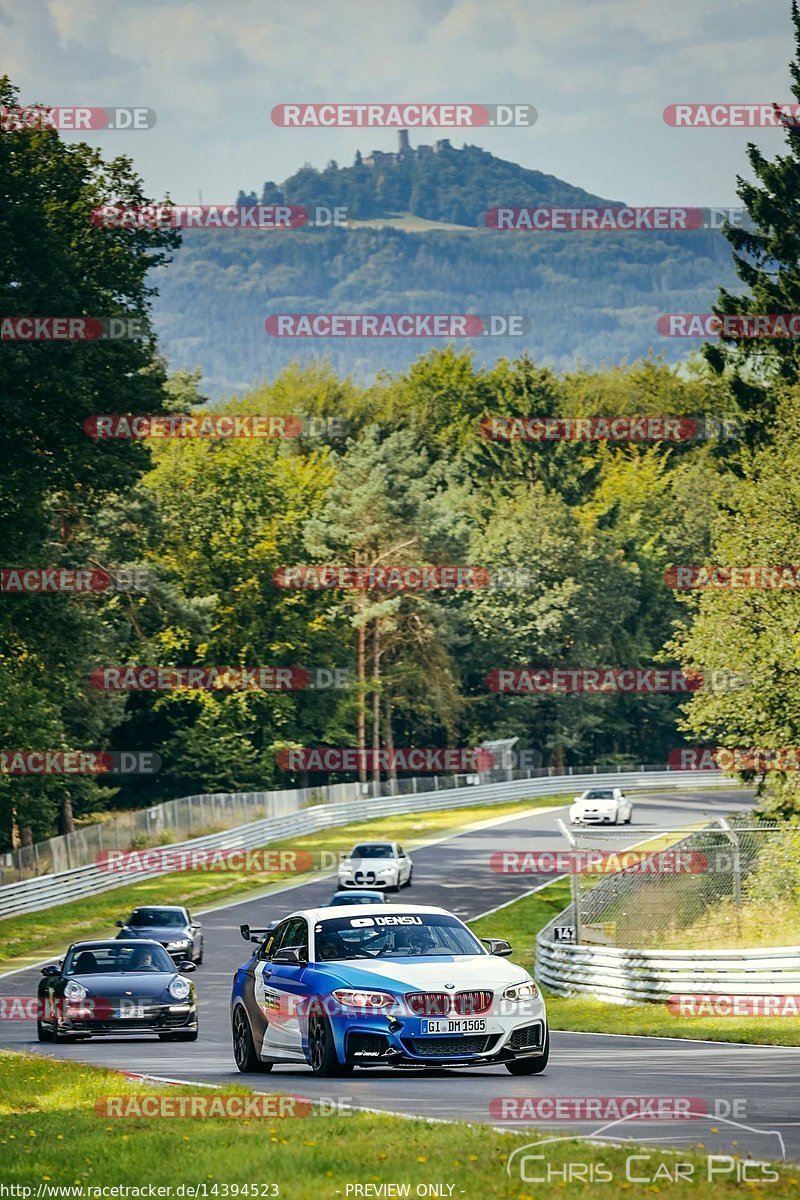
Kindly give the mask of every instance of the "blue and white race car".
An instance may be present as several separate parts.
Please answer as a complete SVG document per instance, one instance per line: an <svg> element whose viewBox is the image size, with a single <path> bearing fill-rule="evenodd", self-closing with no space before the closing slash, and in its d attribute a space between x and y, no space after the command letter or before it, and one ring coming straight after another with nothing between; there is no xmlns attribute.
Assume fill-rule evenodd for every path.
<svg viewBox="0 0 800 1200"><path fill-rule="evenodd" d="M320 1076L346 1075L356 1066L479 1066L501 1062L513 1075L533 1075L545 1070L549 1055L549 1036L544 1002L535 982L523 968L505 960L513 952L508 942L498 939L479 940L457 916L434 906L356 905L298 911L276 925L235 975L231 1003L233 1054L240 1072L269 1071L275 1064L307 1064ZM252 941L258 931L247 929Z"/></svg>

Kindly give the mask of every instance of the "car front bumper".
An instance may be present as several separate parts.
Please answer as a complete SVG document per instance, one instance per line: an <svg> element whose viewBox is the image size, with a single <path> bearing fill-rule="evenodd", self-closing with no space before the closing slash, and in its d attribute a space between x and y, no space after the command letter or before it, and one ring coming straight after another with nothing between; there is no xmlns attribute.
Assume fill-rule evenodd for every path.
<svg viewBox="0 0 800 1200"><path fill-rule="evenodd" d="M618 810L614 809L604 809L602 810L570 809L570 821L574 824L603 824L614 823L618 814Z"/></svg>
<svg viewBox="0 0 800 1200"><path fill-rule="evenodd" d="M71 1013L68 1007L59 1018L57 1026L59 1033L89 1036L110 1036L152 1034L183 1031L193 1032L198 1030L197 1005L177 1003L166 1005L146 1005L142 1017L121 1015L121 1010L114 1008L93 1016L82 1013Z"/></svg>
<svg viewBox="0 0 800 1200"><path fill-rule="evenodd" d="M547 1036L547 1022L543 1004L535 1010L514 1017L486 1015L485 1029L479 1032L430 1034L423 1032L423 1018L412 1016L394 1017L358 1014L338 1017L331 1021L339 1060L363 1066L478 1066L542 1054Z"/></svg>
<svg viewBox="0 0 800 1200"><path fill-rule="evenodd" d="M382 890L397 887L399 878L398 873L378 873L367 870L360 870L338 874L338 885L340 889L357 889L362 888L367 889Z"/></svg>

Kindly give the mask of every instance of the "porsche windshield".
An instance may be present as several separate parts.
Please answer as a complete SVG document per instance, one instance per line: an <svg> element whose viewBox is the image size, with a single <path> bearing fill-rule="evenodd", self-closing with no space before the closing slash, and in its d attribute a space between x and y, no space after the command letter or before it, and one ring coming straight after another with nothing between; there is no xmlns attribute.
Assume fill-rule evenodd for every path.
<svg viewBox="0 0 800 1200"><path fill-rule="evenodd" d="M151 943L132 944L116 941L103 945L78 946L71 950L66 959L62 972L64 976L97 974L136 973L154 974L159 973L175 974L176 968L169 954L159 945Z"/></svg>
<svg viewBox="0 0 800 1200"><path fill-rule="evenodd" d="M315 924L316 961L431 956L469 956L487 953L480 941L455 918L446 914L416 914L334 917Z"/></svg>

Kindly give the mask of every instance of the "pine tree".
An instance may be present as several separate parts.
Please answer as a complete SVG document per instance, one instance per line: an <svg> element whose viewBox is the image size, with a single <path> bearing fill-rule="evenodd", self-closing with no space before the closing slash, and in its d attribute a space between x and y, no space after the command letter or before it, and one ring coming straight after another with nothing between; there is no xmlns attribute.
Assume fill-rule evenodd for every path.
<svg viewBox="0 0 800 1200"><path fill-rule="evenodd" d="M749 216L748 228L726 225L723 232L733 248L736 273L750 293L736 296L722 288L714 311L718 314L784 314L800 312L800 141L800 119L783 116L788 153L769 161L754 143L748 144L748 159L757 182L751 183L738 176L737 192ZM777 390L800 380L800 342L792 338L727 338L704 346L704 356L717 373L729 375L734 395L747 419L750 441L757 441L776 406ZM790 66L793 96L800 107L800 11L797 0L791 0L796 55Z"/></svg>

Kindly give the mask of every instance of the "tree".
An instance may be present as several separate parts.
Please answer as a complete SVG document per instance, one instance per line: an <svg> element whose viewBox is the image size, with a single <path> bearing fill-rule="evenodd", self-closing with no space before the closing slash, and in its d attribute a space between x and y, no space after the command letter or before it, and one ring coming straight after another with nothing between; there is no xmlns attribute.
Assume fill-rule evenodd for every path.
<svg viewBox="0 0 800 1200"><path fill-rule="evenodd" d="M714 311L719 314L783 314L800 312L800 232L797 221L797 197L800 192L800 122L786 117L784 124L788 153L769 161L752 142L747 149L749 162L757 182L751 183L739 177L737 191L749 216L750 229L727 224L722 231L733 247L736 272L749 293L736 295L722 288ZM705 356L716 371L730 376L732 390L748 422L751 440L760 441L775 409L779 386L795 383L800 377L800 342L795 338L729 338L704 346ZM800 11L797 0L792 0L791 9L796 55L790 66L792 94L800 105Z"/></svg>
<svg viewBox="0 0 800 1200"><path fill-rule="evenodd" d="M684 730L702 742L733 749L773 749L800 746L800 668L797 664L800 609L796 590L754 588L716 589L686 595L687 615L670 648L678 654L685 669L702 672L719 671L739 673L742 685L726 691L697 691L685 707ZM800 527L800 387L795 386L779 404L770 433L772 440L743 458L741 479L715 523L710 563L734 566L774 566L796 563ZM800 792L797 773L746 771L743 778L758 783L768 809L786 813L800 813Z"/></svg>
<svg viewBox="0 0 800 1200"><path fill-rule="evenodd" d="M93 542L94 516L133 485L148 465L148 449L134 440L95 443L82 429L86 418L106 411L137 413L163 411L165 373L155 357L149 314L153 290L146 280L151 269L166 261L180 239L173 230L96 229L91 222L92 209L106 202L141 205L149 202L127 158L105 162L97 151L82 143L66 145L55 129L24 129L0 135L0 311L6 317L136 317L144 334L139 339L84 341L4 341L0 364L0 393L3 397L4 427L0 448L0 512L4 522L3 567L92 566L102 542ZM87 671L105 654L121 622L119 596L5 595L0 610L0 690L6 699L1 710L0 744L23 749L101 749L115 720L115 709L98 703L86 688ZM14 822L40 836L50 832L59 811L63 830L70 830L74 813L103 802L92 779L49 776L33 780L1 779L3 842L12 842ZM6 76L0 79L0 107L17 107L20 97Z"/></svg>

